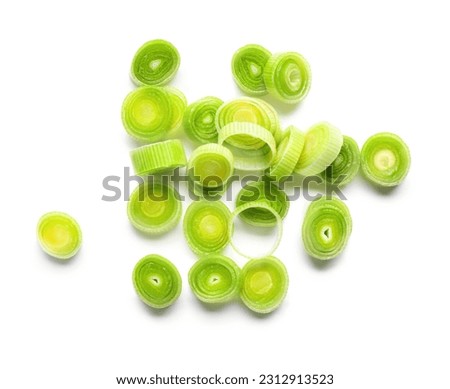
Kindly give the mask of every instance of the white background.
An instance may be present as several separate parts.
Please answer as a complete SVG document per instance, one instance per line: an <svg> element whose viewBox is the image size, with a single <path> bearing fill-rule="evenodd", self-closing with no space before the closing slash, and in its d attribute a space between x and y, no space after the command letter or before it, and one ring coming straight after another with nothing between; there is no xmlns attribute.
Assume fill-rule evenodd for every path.
<svg viewBox="0 0 450 389"><path fill-rule="evenodd" d="M115 388L115 376L143 376L157 374L245 376L257 378L260 373L335 374L335 388L449 388L449 317L448 190L450 57L448 47L450 28L445 1L223 1L163 1L5 1L0 4L0 129L1 133L0 250L0 386L6 388ZM300 238L301 222L308 203L302 199L292 204L278 256L286 263L292 283L282 308L266 318L258 318L236 303L217 311L206 309L195 300L188 287L186 275L195 258L184 241L181 226L160 239L147 239L136 233L127 222L125 201L101 202L103 177L113 174L120 175L129 163L128 151L135 145L126 136L119 119L122 100L133 87L127 75L133 53L143 42L160 37L175 43L181 54L181 68L171 84L182 89L190 102L209 94L228 100L240 95L231 77L230 60L234 50L247 43L260 43L272 51L299 51L309 60L313 73L312 90L300 108L280 110L283 127L293 123L303 130L317 121L327 120L361 143L374 132L391 131L400 135L410 147L412 156L411 172L402 186L388 195L379 193L360 177L345 190L355 227L345 254L324 266L317 266L304 254ZM163 313L152 312L139 301L131 284L131 271L138 258L154 252L170 258L183 274L184 288L178 303ZM35 225L41 214L51 210L65 211L77 218L84 232L84 244L79 255L64 265L43 255L35 239ZM243 266L244 260L227 251Z"/></svg>

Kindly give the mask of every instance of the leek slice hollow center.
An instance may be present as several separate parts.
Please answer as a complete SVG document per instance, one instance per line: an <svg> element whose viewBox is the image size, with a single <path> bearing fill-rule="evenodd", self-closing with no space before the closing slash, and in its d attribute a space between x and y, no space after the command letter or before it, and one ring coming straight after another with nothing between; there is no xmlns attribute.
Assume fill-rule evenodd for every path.
<svg viewBox="0 0 450 389"><path fill-rule="evenodd" d="M396 166L396 157L394 153L390 150L388 149L384 149L377 151L374 156L374 162L377 169L381 171L386 171Z"/></svg>

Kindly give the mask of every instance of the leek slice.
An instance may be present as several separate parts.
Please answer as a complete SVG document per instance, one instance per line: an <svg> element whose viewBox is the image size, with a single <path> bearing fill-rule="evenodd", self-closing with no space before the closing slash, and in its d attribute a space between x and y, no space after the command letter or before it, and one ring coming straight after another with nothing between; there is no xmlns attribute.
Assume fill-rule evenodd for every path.
<svg viewBox="0 0 450 389"><path fill-rule="evenodd" d="M245 187L240 190L236 199L236 206L238 209L241 205L256 201L265 201L273 210L277 212L281 219L284 219L288 212L289 208L289 199L285 192L278 187L275 183L267 181L257 181L246 185ZM239 215L242 221L246 222L247 224L259 227L272 227L277 225L277 219L272 212L264 208L250 207L249 209L242 211Z"/></svg>
<svg viewBox="0 0 450 389"><path fill-rule="evenodd" d="M335 183L339 186L344 186L353 180L358 172L360 164L360 153L358 145L354 139L348 136L343 136L343 143L340 151L338 155L331 165L324 170L321 174L321 177L328 183Z"/></svg>
<svg viewBox="0 0 450 389"><path fill-rule="evenodd" d="M404 141L398 136L392 133L384 132L371 136L365 143L361 151L361 168L364 175L371 183L384 187L393 187L398 185L404 180L408 173L410 166L410 152L408 147Z"/></svg>
<svg viewBox="0 0 450 389"><path fill-rule="evenodd" d="M188 165L188 174L191 179L202 187L211 188L216 188L225 187L229 179L233 173L234 157L230 150L223 146L212 143L200 146L192 152Z"/></svg>
<svg viewBox="0 0 450 389"><path fill-rule="evenodd" d="M165 308L171 305L177 300L181 293L182 285L182 280L180 274L174 264L167 259L159 255L153 254L144 257L138 261L134 268L132 275L132 279L135 290L142 301L149 306L153 308L160 309Z"/></svg>
<svg viewBox="0 0 450 389"><path fill-rule="evenodd" d="M240 269L233 260L225 256L217 254L212 254L198 260L190 269L188 277L190 287L195 296L201 301L205 303L225 303L234 299L238 294L240 287Z"/></svg>
<svg viewBox="0 0 450 389"><path fill-rule="evenodd" d="M287 293L289 283L289 279L286 267L278 258L272 256L268 256L264 258L251 260L245 264L242 270L242 285L240 295L242 302L251 310L257 313L263 314L267 314L273 311L279 307L283 301Z"/></svg>
<svg viewBox="0 0 450 389"><path fill-rule="evenodd" d="M137 148L131 151L130 154L135 174L142 176L146 176L152 174L172 171L179 167L185 166L187 162L183 145L180 140L167 140L167 141L155 143Z"/></svg>
<svg viewBox="0 0 450 389"><path fill-rule="evenodd" d="M171 100L172 110L172 120L169 131L173 131L181 127L183 120L184 114L187 107L187 100L184 94L178 89L174 87L170 86L163 87L168 93Z"/></svg>
<svg viewBox="0 0 450 389"><path fill-rule="evenodd" d="M220 133L222 128L227 125L234 122L244 122L257 124L269 131L276 139L280 134L280 123L278 115L274 108L268 103L260 99L248 97L242 97L223 104L218 110L216 116L216 127ZM255 142L252 144L245 135L239 137L235 137L235 140L231 140L231 144L236 146L243 143L249 143L249 147L257 147L261 146L261 143Z"/></svg>
<svg viewBox="0 0 450 389"><path fill-rule="evenodd" d="M165 89L151 86L145 86L136 89L127 95L122 106L122 121L125 129L130 136L139 141L147 143L160 141L165 137L173 125L173 113L172 100L170 95Z"/></svg>
<svg viewBox="0 0 450 389"><path fill-rule="evenodd" d="M249 44L238 49L235 53L232 59L232 71L235 81L239 88L248 94L256 96L266 95L267 91L264 80L264 68L271 55L270 51L259 45L255 44Z"/></svg>
<svg viewBox="0 0 450 389"><path fill-rule="evenodd" d="M144 85L165 85L175 76L180 64L180 58L178 50L168 41L158 39L147 42L138 49L132 61L131 70L131 77L134 83L139 86Z"/></svg>
<svg viewBox="0 0 450 389"><path fill-rule="evenodd" d="M272 255L278 247L281 241L282 233L282 221L281 217L277 211L265 201L254 201L246 203L241 205L235 209L231 216L231 221L229 225L229 231L230 243L233 248L236 252L242 256L251 259L256 257L253 253L247 253L238 247L235 243L233 239L234 227L234 219L242 213L251 209L253 213L255 208L261 211L265 210L271 213L276 219L277 234L277 238L273 245L269 251L263 255L258 257L261 258Z"/></svg>
<svg viewBox="0 0 450 389"><path fill-rule="evenodd" d="M352 230L352 221L349 209L340 199L334 197L330 199L321 197L310 204L305 215L302 228L302 237L305 249L311 257L321 260L328 260L337 257L343 251L346 246Z"/></svg>
<svg viewBox="0 0 450 389"><path fill-rule="evenodd" d="M66 213L60 212L50 212L43 215L39 220L37 226L37 238L42 250L52 257L64 260L71 258L79 251L82 243L82 233L79 225L75 219Z"/></svg>
<svg viewBox="0 0 450 389"><path fill-rule="evenodd" d="M309 91L311 82L311 72L308 62L300 54L293 52L275 54L268 60L264 70L264 78L265 84L269 93L279 100L285 103L294 104L299 102L304 99Z"/></svg>
<svg viewBox="0 0 450 389"><path fill-rule="evenodd" d="M131 195L128 205L128 217L132 225L137 229L149 235L161 235L175 228L180 220L182 211L182 207L179 195L175 188L171 185L159 181L151 180L138 186Z"/></svg>
<svg viewBox="0 0 450 389"><path fill-rule="evenodd" d="M183 124L185 132L191 141L201 144L210 143L217 143L218 138L218 134L215 123L216 117L216 112L223 103L223 101L217 97L207 96L189 105L184 113Z"/></svg>
<svg viewBox="0 0 450 389"><path fill-rule="evenodd" d="M322 122L312 126L305 134L305 140L302 152L295 168L295 172L305 176L310 176L318 174L325 170L338 156L343 143L343 137L339 129L326 122Z"/></svg>
<svg viewBox="0 0 450 389"><path fill-rule="evenodd" d="M219 132L219 137L218 142L229 149L233 153L234 159L234 168L246 171L265 170L271 165L276 153L276 143L274 138L270 132L257 124L240 122L233 122L224 126Z"/></svg>
<svg viewBox="0 0 450 389"><path fill-rule="evenodd" d="M183 228L187 243L194 253L198 255L203 255L213 253L219 253L223 251L225 247L229 244L230 238L229 232L230 228L231 213L227 206L222 201L213 201L201 200L192 203L188 208L185 214L183 224Z"/></svg>
<svg viewBox="0 0 450 389"><path fill-rule="evenodd" d="M281 182L290 176L294 170L300 157L304 144L305 135L292 125L286 129L283 139L278 146L276 155L273 164L268 173L268 175L276 181Z"/></svg>

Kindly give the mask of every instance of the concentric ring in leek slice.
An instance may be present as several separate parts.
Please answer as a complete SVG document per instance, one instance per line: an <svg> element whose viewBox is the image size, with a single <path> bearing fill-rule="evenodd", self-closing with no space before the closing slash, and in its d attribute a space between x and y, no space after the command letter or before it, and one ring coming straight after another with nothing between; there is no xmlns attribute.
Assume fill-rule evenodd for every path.
<svg viewBox="0 0 450 389"><path fill-rule="evenodd" d="M132 275L132 279L135 290L142 301L149 306L153 308L160 309L165 308L173 304L178 298L181 292L182 286L182 279L175 265L167 259L159 255L152 254L144 257L138 261L134 268Z"/></svg>
<svg viewBox="0 0 450 389"><path fill-rule="evenodd" d="M165 183L154 180L149 180L136 188L131 195L128 205L128 217L132 225L137 229L149 235L161 235L175 228L181 217L182 207L179 195L173 186Z"/></svg>
<svg viewBox="0 0 450 389"><path fill-rule="evenodd" d="M205 303L225 303L231 301L238 295L240 287L240 270L236 263L231 259L225 256L218 254L211 254L207 256L199 259L190 269L188 277L190 287L195 296L201 301Z"/></svg>
<svg viewBox="0 0 450 389"><path fill-rule="evenodd" d="M60 212L50 212L43 215L39 220L37 226L37 237L40 245L44 252L53 257L65 260L74 256L80 249L82 242L82 233L79 225L75 219L66 213Z"/></svg>
<svg viewBox="0 0 450 389"><path fill-rule="evenodd" d="M280 260L272 256L268 256L263 258L250 260L243 268L241 274L242 283L240 295L242 301L249 309L257 313L264 314L270 313L279 307L283 301L287 293L289 282L288 274L285 266Z"/></svg>
<svg viewBox="0 0 450 389"><path fill-rule="evenodd" d="M172 110L172 122L169 131L174 131L181 127L183 120L184 115L187 105L187 100L184 94L178 89L174 87L170 86L163 87L168 93L171 100Z"/></svg>
<svg viewBox="0 0 450 389"><path fill-rule="evenodd" d="M144 85L165 85L175 76L180 64L180 58L178 50L168 41L158 39L147 42L138 49L133 59L131 67L131 77L135 84L139 86Z"/></svg>

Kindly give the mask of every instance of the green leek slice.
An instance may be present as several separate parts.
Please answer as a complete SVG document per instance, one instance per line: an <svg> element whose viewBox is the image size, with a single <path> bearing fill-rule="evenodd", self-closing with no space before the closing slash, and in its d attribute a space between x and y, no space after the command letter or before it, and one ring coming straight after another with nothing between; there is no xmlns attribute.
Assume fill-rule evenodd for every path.
<svg viewBox="0 0 450 389"><path fill-rule="evenodd" d="M322 197L310 203L305 215L302 228L302 238L306 252L312 257L321 260L328 260L337 257L343 251L346 246L352 230L352 221L349 209L340 199L334 197L329 199Z"/></svg>
<svg viewBox="0 0 450 389"><path fill-rule="evenodd" d="M188 208L185 214L183 224L183 228L187 243L194 253L198 255L203 255L213 253L221 253L230 242L229 228L231 217L231 213L227 206L222 201L214 201L200 200L192 203Z"/></svg>
<svg viewBox="0 0 450 389"><path fill-rule="evenodd" d="M275 257L268 256L264 258L251 260L244 265L241 273L242 283L240 295L242 302L251 310L257 313L263 314L267 314L273 311L279 307L283 301L287 293L289 282L287 270L283 263Z"/></svg>
<svg viewBox="0 0 450 389"><path fill-rule="evenodd" d="M234 229L234 220L242 213L249 210L252 212L257 208L260 212L265 210L269 212L274 216L276 220L277 234L277 238L270 250L266 253L258 257L261 258L272 255L278 247L281 241L282 233L282 219L279 213L270 205L266 201L262 200L258 200L245 203L237 207L233 212L231 216L231 221L229 225L229 231L230 243L233 248L236 252L242 256L250 259L255 258L254 252L250 254L241 249L237 246L233 239Z"/></svg>
<svg viewBox="0 0 450 389"><path fill-rule="evenodd" d="M236 83L241 90L250 95L259 96L266 95L267 91L264 80L264 68L271 55L270 51L259 45L255 44L249 44L238 49L235 53L232 59L232 72Z"/></svg>
<svg viewBox="0 0 450 389"><path fill-rule="evenodd" d="M82 233L79 225L75 219L66 213L60 212L50 212L43 215L39 220L37 226L37 238L42 250L52 257L65 260L74 256L80 249L82 242Z"/></svg>
<svg viewBox="0 0 450 389"><path fill-rule="evenodd" d="M283 139L278 146L276 155L273 164L268 173L268 175L276 181L281 182L288 178L293 173L302 152L304 144L305 135L293 126L291 126L286 129Z"/></svg>
<svg viewBox="0 0 450 389"><path fill-rule="evenodd" d="M182 280L180 274L174 264L167 259L159 255L153 254L144 257L138 261L134 268L132 275L132 279L135 290L137 294L144 303L153 308L160 309L165 308L171 305L177 300L181 293L182 285Z"/></svg>
<svg viewBox="0 0 450 389"><path fill-rule="evenodd" d="M171 100L172 110L172 120L169 131L174 131L181 127L183 120L184 114L187 107L187 100L184 94L178 89L174 87L170 86L163 87L168 93Z"/></svg>
<svg viewBox="0 0 450 389"><path fill-rule="evenodd" d="M278 115L274 108L268 103L260 99L248 97L242 97L223 104L218 110L216 116L216 127L220 133L222 128L227 125L234 122L241 122L257 124L267 130L278 140L277 136L280 136L280 123ZM230 144L242 147L242 143L247 143L250 148L262 146L261 142L255 141L253 138L253 144L246 135L242 135L230 141Z"/></svg>
<svg viewBox="0 0 450 389"><path fill-rule="evenodd" d="M179 167L185 166L187 162L184 148L182 142L176 139L174 140L169 140L139 147L131 151L130 154L135 174L142 176L147 176L151 174L166 172L170 172Z"/></svg>
<svg viewBox="0 0 450 389"><path fill-rule="evenodd" d="M371 183L384 187L393 187L398 185L404 180L408 173L410 166L410 152L408 147L400 137L392 133L385 132L372 135L365 143L361 151L361 168L364 175Z"/></svg>
<svg viewBox="0 0 450 389"><path fill-rule="evenodd" d="M275 54L268 60L264 70L264 78L265 84L269 93L279 100L285 103L294 104L299 102L304 99L309 91L311 82L311 72L308 62L300 54L293 52Z"/></svg>
<svg viewBox="0 0 450 389"><path fill-rule="evenodd" d="M161 235L175 228L180 220L182 211L182 207L179 195L175 188L171 185L154 180L150 180L140 185L132 192L128 205L128 217L132 225L140 231L149 235Z"/></svg>
<svg viewBox="0 0 450 389"><path fill-rule="evenodd" d="M304 176L310 176L318 174L325 170L338 156L343 143L343 137L339 129L326 122L322 122L312 126L305 134L305 140L302 152L295 168L295 172Z"/></svg>
<svg viewBox="0 0 450 389"><path fill-rule="evenodd" d="M270 132L257 124L241 122L232 122L220 129L218 142L229 149L233 153L234 159L234 168L245 171L265 170L271 165L276 153L276 143L274 138Z"/></svg>
<svg viewBox="0 0 450 389"><path fill-rule="evenodd" d="M132 61L131 70L131 77L134 83L139 86L144 85L165 85L175 76L180 64L180 58L178 50L168 41L158 39L147 42L138 49Z"/></svg>
<svg viewBox="0 0 450 389"><path fill-rule="evenodd" d="M340 151L338 155L331 165L324 170L321 174L321 177L328 183L335 183L339 186L344 186L353 180L359 171L360 161L360 153L358 145L354 139L348 136L343 136L343 143Z"/></svg>
<svg viewBox="0 0 450 389"><path fill-rule="evenodd" d="M189 105L184 113L183 124L185 132L191 141L198 144L213 143L217 143L218 138L218 134L215 122L216 118L216 112L223 103L223 101L217 97L207 96Z"/></svg>
<svg viewBox="0 0 450 389"><path fill-rule="evenodd" d="M240 269L233 260L225 256L217 254L211 254L198 260L190 269L188 277L190 287L195 296L201 301L205 303L225 303L231 301L238 295L240 287Z"/></svg>
<svg viewBox="0 0 450 389"><path fill-rule="evenodd" d="M218 144L211 143L200 146L192 152L188 165L188 173L191 178L195 178L194 182L198 182L202 187L213 188L217 188L224 187L233 173L234 158L232 152L225 147Z"/></svg>
<svg viewBox="0 0 450 389"><path fill-rule="evenodd" d="M256 201L265 201L270 207L277 212L281 219L284 219L288 212L289 208L289 199L285 192L278 187L275 183L267 181L259 181L248 184L240 190L236 199L236 206L238 209L241 205ZM247 224L259 227L273 227L277 225L277 219L272 212L264 208L252 207L243 211L239 215L242 221L246 222Z"/></svg>
<svg viewBox="0 0 450 389"><path fill-rule="evenodd" d="M122 106L122 121L125 129L129 135L138 141L146 143L161 141L167 134L174 124L172 101L170 94L165 89L151 86L145 86L136 89L127 95Z"/></svg>

